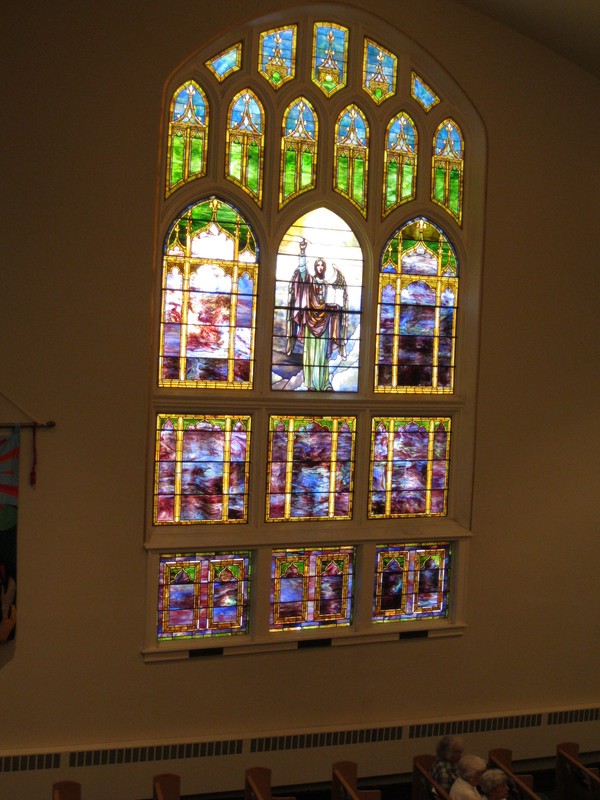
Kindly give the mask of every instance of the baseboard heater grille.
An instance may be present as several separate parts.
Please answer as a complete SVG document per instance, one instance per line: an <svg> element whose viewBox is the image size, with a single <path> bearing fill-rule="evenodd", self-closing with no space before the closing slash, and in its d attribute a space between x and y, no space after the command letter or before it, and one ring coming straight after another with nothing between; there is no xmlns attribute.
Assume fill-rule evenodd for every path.
<svg viewBox="0 0 600 800"><path fill-rule="evenodd" d="M337 731L298 735L267 737L256 738L250 740L250 752L268 752L286 750L358 744L397 740L402 738L402 727L388 727L384 728Z"/></svg>
<svg viewBox="0 0 600 800"><path fill-rule="evenodd" d="M566 711L550 712L548 715L548 725L565 724L595 721L600 720L600 708L595 708L581 709Z"/></svg>
<svg viewBox="0 0 600 800"><path fill-rule="evenodd" d="M533 727L541 727L543 719L543 714L531 714L502 717L484 718L413 725L409 726L409 739L437 737L447 735L456 735Z"/></svg>
<svg viewBox="0 0 600 800"><path fill-rule="evenodd" d="M40 754L17 755L0 757L0 772L13 772L39 770L56 769L60 768L61 762L61 753L46 753Z"/></svg>
<svg viewBox="0 0 600 800"><path fill-rule="evenodd" d="M85 751L75 751L69 753L69 767L83 767L138 763L152 761L190 759L241 754L243 750L243 739L233 740L138 747Z"/></svg>

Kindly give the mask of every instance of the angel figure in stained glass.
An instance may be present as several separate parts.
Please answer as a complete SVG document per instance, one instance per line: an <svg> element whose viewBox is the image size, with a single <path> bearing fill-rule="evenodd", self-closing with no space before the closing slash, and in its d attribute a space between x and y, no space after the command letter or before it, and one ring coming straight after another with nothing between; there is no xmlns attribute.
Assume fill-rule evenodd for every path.
<svg viewBox="0 0 600 800"><path fill-rule="evenodd" d="M338 351L341 358L345 358L348 332L348 293L346 279L335 265L328 267L323 258L316 258L312 273L307 265L306 249L308 242L304 238L299 242L300 253L297 266L288 285L287 331L287 354L291 354L298 345L302 348L303 380L308 391L333 391L329 363L334 352Z"/></svg>

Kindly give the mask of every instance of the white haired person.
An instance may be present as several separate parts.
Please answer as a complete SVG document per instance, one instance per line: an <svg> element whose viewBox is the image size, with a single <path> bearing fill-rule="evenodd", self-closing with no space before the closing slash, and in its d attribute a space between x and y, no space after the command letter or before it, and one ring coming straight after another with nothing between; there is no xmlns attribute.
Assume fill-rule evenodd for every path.
<svg viewBox="0 0 600 800"><path fill-rule="evenodd" d="M438 742L436 748L436 760L431 766L430 775L448 794L452 785L459 775L458 773L457 764L464 752L464 745L462 739L450 736L444 736Z"/></svg>
<svg viewBox="0 0 600 800"><path fill-rule="evenodd" d="M450 790L449 795L452 800L481 800L481 796L477 788L477 786L487 768L486 762L477 755L468 754L461 757L457 764L459 776L453 784Z"/></svg>
<svg viewBox="0 0 600 800"><path fill-rule="evenodd" d="M479 785L484 795L485 800L503 800L508 797L509 790L507 782L507 777L503 771L499 769L489 769L484 772L480 780Z"/></svg>

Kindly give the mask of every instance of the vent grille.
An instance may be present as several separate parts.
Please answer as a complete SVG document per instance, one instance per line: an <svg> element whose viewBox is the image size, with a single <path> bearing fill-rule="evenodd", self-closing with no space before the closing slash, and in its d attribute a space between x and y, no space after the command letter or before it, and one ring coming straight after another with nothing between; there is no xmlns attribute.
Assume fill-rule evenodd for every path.
<svg viewBox="0 0 600 800"><path fill-rule="evenodd" d="M548 725L564 724L584 722L595 721L600 720L600 708L588 708L568 711L552 712L548 714Z"/></svg>
<svg viewBox="0 0 600 800"><path fill-rule="evenodd" d="M45 753L43 754L35 754L16 756L10 756L0 757L0 772L6 773L11 772L39 770L56 769L60 767L61 753Z"/></svg>
<svg viewBox="0 0 600 800"><path fill-rule="evenodd" d="M100 750L69 752L69 767L83 767L138 763L152 761L188 759L242 754L243 747L243 739L233 740L179 744Z"/></svg>
<svg viewBox="0 0 600 800"><path fill-rule="evenodd" d="M398 740L402 738L402 727L386 727L388 728L363 729L351 731L339 731L310 734L256 738L250 740L250 749L251 753L311 748L381 742L385 741Z"/></svg>
<svg viewBox="0 0 600 800"><path fill-rule="evenodd" d="M437 737L447 735L465 734L533 727L541 727L543 718L542 714L531 714L502 717L484 718L413 725L409 726L409 739Z"/></svg>

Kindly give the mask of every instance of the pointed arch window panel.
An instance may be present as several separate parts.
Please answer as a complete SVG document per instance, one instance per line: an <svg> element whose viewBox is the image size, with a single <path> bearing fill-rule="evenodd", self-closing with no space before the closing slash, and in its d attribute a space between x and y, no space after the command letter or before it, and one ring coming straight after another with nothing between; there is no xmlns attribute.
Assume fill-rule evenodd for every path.
<svg viewBox="0 0 600 800"><path fill-rule="evenodd" d="M294 78L296 69L296 46L297 26L294 25L261 32L259 40L259 72L269 83L274 89L278 89L288 81Z"/></svg>
<svg viewBox="0 0 600 800"><path fill-rule="evenodd" d="M312 68L312 80L328 98L346 85L348 69L348 28L335 23L319 22L314 24L313 35Z"/></svg>
<svg viewBox="0 0 600 800"><path fill-rule="evenodd" d="M354 465L356 416L275 416L269 418L267 513L267 521L343 520L351 518L354 483Z"/></svg>
<svg viewBox="0 0 600 800"><path fill-rule="evenodd" d="M378 106L396 93L397 68L398 57L375 42L367 38L364 44L363 67L363 89Z"/></svg>
<svg viewBox="0 0 600 800"><path fill-rule="evenodd" d="M168 162L167 167L167 195L188 181L202 176L206 173L209 112L207 98L202 88L193 80L176 89L170 105Z"/></svg>
<svg viewBox="0 0 600 800"><path fill-rule="evenodd" d="M433 544L394 544L378 545L376 549L376 562L373 610L373 621L381 623L416 621L422 619L444 618L448 616L450 569L452 550L451 544L447 542L437 542Z"/></svg>
<svg viewBox="0 0 600 800"><path fill-rule="evenodd" d="M299 218L282 238L277 256L271 380L272 389L280 391L339 392L356 392L358 388L363 260L357 239L347 224L330 210L319 208Z"/></svg>
<svg viewBox="0 0 600 800"><path fill-rule="evenodd" d="M452 393L454 382L456 322L458 297L458 263L454 249L442 230L422 216L407 223L392 236L385 247L380 267L379 283L378 328L376 340L375 392Z"/></svg>
<svg viewBox="0 0 600 800"><path fill-rule="evenodd" d="M159 385L165 387L248 389L252 386L254 356L255 322L258 275L258 251L252 230L233 206L213 196L190 207L172 224L166 239L163 262L159 365Z"/></svg>
<svg viewBox="0 0 600 800"><path fill-rule="evenodd" d="M270 630L274 632L296 629L303 630L335 626L349 626L352 619L352 611L354 568L354 547L345 546L318 549L306 548L274 550L272 554L271 571L271 601Z"/></svg>
<svg viewBox="0 0 600 800"><path fill-rule="evenodd" d="M178 415L158 414L156 425L154 500L154 524L245 523L248 517L248 502L251 420L249 415Z"/></svg>
<svg viewBox="0 0 600 800"><path fill-rule="evenodd" d="M414 199L416 195L418 136L414 122L408 114L402 112L390 120L385 133L384 168L383 203L383 213L384 217L400 205Z"/></svg>
<svg viewBox="0 0 600 800"><path fill-rule="evenodd" d="M449 417L423 417L419 418L376 417L372 418L371 440L370 483L368 517L374 519L409 517L430 517L446 515L450 456L450 437L451 421Z"/></svg>
<svg viewBox="0 0 600 800"><path fill-rule="evenodd" d="M281 147L280 188L279 205L282 206L290 200L302 193L315 188L316 180L318 133L318 118L312 104L304 97L300 97L289 105L283 116L283 123Z"/></svg>
<svg viewBox="0 0 600 800"><path fill-rule="evenodd" d="M264 146L264 112L263 107L256 94L249 90L244 90L235 96L229 108L226 136L226 177L237 184L260 205L262 201Z"/></svg>
<svg viewBox="0 0 600 800"><path fill-rule="evenodd" d="M451 119L446 119L439 125L434 138L434 153L432 161L432 200L447 210L460 224L462 220L464 156L464 144L462 134L457 124Z"/></svg>
<svg viewBox="0 0 600 800"><path fill-rule="evenodd" d="M351 105L342 112L336 124L335 139L334 189L353 203L365 217L367 212L367 179L368 163L369 131L365 116L356 105Z"/></svg>
<svg viewBox="0 0 600 800"><path fill-rule="evenodd" d="M226 552L162 553L159 558L158 640L196 639L245 635L249 629L249 606L251 571L251 555L249 551Z"/></svg>

